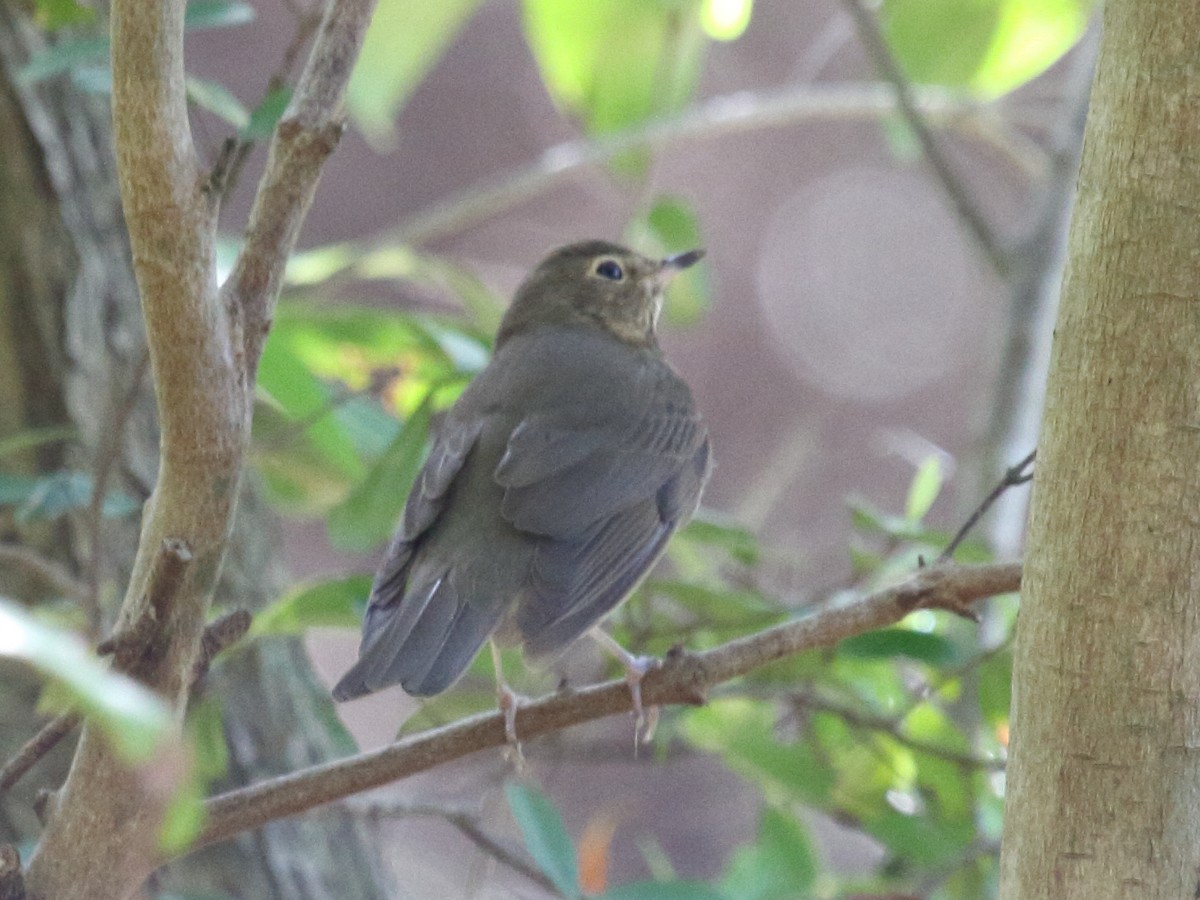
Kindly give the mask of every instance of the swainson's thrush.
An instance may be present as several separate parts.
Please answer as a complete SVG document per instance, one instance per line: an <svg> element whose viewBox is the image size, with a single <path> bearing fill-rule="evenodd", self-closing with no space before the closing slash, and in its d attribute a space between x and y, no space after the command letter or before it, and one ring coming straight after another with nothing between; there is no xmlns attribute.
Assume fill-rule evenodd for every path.
<svg viewBox="0 0 1200 900"><path fill-rule="evenodd" d="M333 689L336 700L349 700L399 682L413 696L443 692L461 676L485 641L522 645L526 655L540 661L555 657L625 599L661 555L671 534L693 515L710 470L710 442L688 387L664 360L655 331L666 282L704 255L698 250L656 261L609 242L591 241L564 246L547 257L520 286L500 325L493 358L450 409L406 504L403 521L376 576L364 620L360 658ZM597 637L630 665L638 663L601 632ZM638 670L630 669L636 704Z"/></svg>

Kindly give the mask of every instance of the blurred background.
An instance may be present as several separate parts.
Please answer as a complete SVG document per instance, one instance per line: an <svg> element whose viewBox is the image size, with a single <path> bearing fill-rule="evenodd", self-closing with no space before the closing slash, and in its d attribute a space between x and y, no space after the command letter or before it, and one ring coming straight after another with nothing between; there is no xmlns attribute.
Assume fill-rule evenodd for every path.
<svg viewBox="0 0 1200 900"><path fill-rule="evenodd" d="M353 661L365 592L438 416L486 360L493 329L516 284L552 248L584 237L617 240L652 255L704 246L706 261L672 287L660 332L667 356L692 387L711 432L717 464L698 520L612 624L617 637L638 652L714 644L911 573L920 557L933 559L998 480L1034 447L1043 373L1094 55L1089 0L804 0L449 0L436 4L382 0L351 88L347 133L323 173L260 373L253 479L283 521L279 579L252 633L258 643L300 636L326 687ZM897 627L791 660L721 690L703 710L667 710L654 745L634 754L632 723L622 717L527 744L529 796L503 790L514 769L499 753L478 755L344 804L377 833L395 897L542 897L565 893L546 884L547 859L528 844L529 821L562 821L591 893L657 878L644 896L982 898L995 892L1014 597L986 606L980 626L924 611ZM222 211L224 238L232 260L266 149L320 11L301 0L196 0L187 45L195 140L207 165L231 159L236 178ZM489 667L478 665L454 691L421 706L396 688L336 709L360 748L493 704ZM22 65L26 80L103 96L104 60L60 50L94 23L80 19ZM1014 490L956 550L960 560L1018 556L1027 494ZM511 657L514 685L532 695L613 675L594 647L577 646L550 673L527 672ZM216 691L200 707L197 729L233 740ZM667 884L691 880L718 894L669 894ZM325 896L347 896L329 871ZM136 498L146 473L121 487Z"/></svg>

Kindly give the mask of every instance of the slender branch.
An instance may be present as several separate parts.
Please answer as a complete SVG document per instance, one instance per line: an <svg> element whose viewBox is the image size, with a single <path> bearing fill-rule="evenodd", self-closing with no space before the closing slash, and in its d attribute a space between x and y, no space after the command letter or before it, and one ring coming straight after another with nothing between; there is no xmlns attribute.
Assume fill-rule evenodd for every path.
<svg viewBox="0 0 1200 900"><path fill-rule="evenodd" d="M973 511L939 556L938 563L949 561L964 539L997 500L1009 489L1029 482L1034 477L1031 468L1036 456L1036 448L1019 462L1007 469L1003 477Z"/></svg>
<svg viewBox="0 0 1200 900"><path fill-rule="evenodd" d="M995 231L975 202L969 190L950 164L934 137L914 97L914 89L892 55L881 33L875 16L862 0L843 0L843 4L854 19L861 40L881 77L892 85L898 107L916 136L927 161L937 177L960 218L971 232L996 272L1003 277L1008 273L1011 261Z"/></svg>
<svg viewBox="0 0 1200 900"><path fill-rule="evenodd" d="M75 728L81 718L80 713L62 713L49 722L17 751L0 769L0 797L14 785L41 759Z"/></svg>
<svg viewBox="0 0 1200 900"><path fill-rule="evenodd" d="M1021 569L1019 562L973 566L943 565L924 568L902 583L842 605L826 607L804 617L699 653L674 652L642 682L642 698L647 705L702 704L709 688L784 657L894 623L919 607L959 609L978 599L1020 589ZM281 777L214 797L206 803L207 824L195 846L218 842L240 832L420 772L483 749L506 745L504 715L493 711L397 741L388 747L290 773ZM615 680L573 692L563 692L520 706L515 719L518 733L525 741L565 727L631 709L632 698L624 680Z"/></svg>
<svg viewBox="0 0 1200 900"><path fill-rule="evenodd" d="M466 810L451 809L429 804L373 803L369 804L350 803L343 807L372 819L423 816L435 817L443 820L454 827L486 854L556 896L562 896L553 882L538 869L486 831L479 823L476 814Z"/></svg>
<svg viewBox="0 0 1200 900"><path fill-rule="evenodd" d="M0 543L0 567L22 570L30 578L67 597L82 599L87 593L87 586L74 577L64 566L42 555L32 548L18 544Z"/></svg>
<svg viewBox="0 0 1200 900"><path fill-rule="evenodd" d="M252 379L266 338L285 267L314 194L322 166L337 145L343 129L341 108L346 85L374 7L374 0L339 0L327 3L325 15L287 113L277 127L270 146L266 168L256 194L245 237L245 244L222 291L226 307L244 312L244 364Z"/></svg>
<svg viewBox="0 0 1200 900"><path fill-rule="evenodd" d="M521 202L532 199L582 169L602 165L631 150L655 149L672 144L724 136L770 127L780 127L814 121L856 121L874 119L897 110L896 90L889 84L805 85L767 93L742 92L710 99L673 118L664 119L606 137L569 141L548 148L535 163L466 189L422 211L375 242L423 244L500 213ZM930 121L961 127L974 123L974 116L987 108L984 104L934 87L911 91L910 101ZM996 143L992 128L978 128L976 136Z"/></svg>

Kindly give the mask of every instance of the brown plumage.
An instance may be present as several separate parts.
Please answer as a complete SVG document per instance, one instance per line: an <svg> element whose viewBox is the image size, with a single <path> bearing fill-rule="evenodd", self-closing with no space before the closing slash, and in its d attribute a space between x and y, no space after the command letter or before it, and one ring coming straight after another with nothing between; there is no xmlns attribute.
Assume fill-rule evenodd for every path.
<svg viewBox="0 0 1200 900"><path fill-rule="evenodd" d="M454 684L489 637L503 644L519 643L533 659L552 659L620 603L661 555L671 534L694 513L710 469L709 439L687 386L664 360L654 332L664 286L671 276L701 258L700 250L659 261L607 242L591 241L563 247L544 260L520 287L501 324L493 358L449 411L407 502L401 526L376 577L364 621L360 658L333 690L337 700L348 700L399 682L410 695L433 695Z"/></svg>

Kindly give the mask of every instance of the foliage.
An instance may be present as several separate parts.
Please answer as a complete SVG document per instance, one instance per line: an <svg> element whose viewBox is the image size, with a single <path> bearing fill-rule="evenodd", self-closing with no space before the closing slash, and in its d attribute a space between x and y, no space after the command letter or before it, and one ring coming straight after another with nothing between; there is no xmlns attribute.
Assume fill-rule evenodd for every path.
<svg viewBox="0 0 1200 900"><path fill-rule="evenodd" d="M671 713L661 725L664 748L678 740L711 754L757 789L763 802L755 836L731 854L722 876L711 886L672 879L608 887L603 898L759 899L896 891L940 898L981 897L995 889L1011 665L1007 644L1015 613L1012 602L999 601L988 610L988 640L947 615L917 611L899 626L780 662L727 689L704 708ZM361 551L373 550L391 533L438 417L484 364L503 303L454 261L387 242L316 247L296 257L260 366L253 463L277 505L288 515L323 519L334 546ZM751 0L524 0L521 7L525 41L550 98L588 136L611 135L677 114L693 101L711 41L736 39L753 21ZM881 25L893 51L911 78L995 97L1026 83L1064 53L1084 29L1090 0L884 0ZM672 543L669 571L643 585L614 621L617 638L636 650L663 653L676 641L706 647L799 614L771 590L771 552L745 530L705 511ZM350 89L349 113L374 142L387 143L396 115L478 9L478 0L428 4L383 0ZM134 754L152 747L164 714L155 699L97 668L84 651L8 605L0 605L0 651L24 658L61 683ZM854 577L818 601L881 584L941 551L948 537L924 525L946 477L936 459L919 465L901 514L852 501ZM97 14L71 0L37 0L41 22L65 35L21 71L27 84L64 75L92 90L103 90L108 42L85 27ZM370 581L365 572L298 585L257 617L251 640L327 626L356 627ZM529 786L512 784L507 797L530 856L564 896L582 897L577 850L550 800ZM91 482L85 473L66 471L35 477L0 474L0 500L21 520L52 519L90 503ZM628 240L651 252L672 253L702 244L703 226L688 196L649 196L625 230ZM264 137L285 110L289 92L277 87L249 110L222 84L190 79L191 101L230 123L243 141ZM880 847L884 859L869 876L845 879L826 869L811 826L816 816L865 833ZM459 687L426 705L407 727L435 724L492 703L486 663L481 660ZM346 298L368 285L421 285L458 305L454 315L381 308ZM215 778L225 768L219 704L201 701L191 711L190 728L201 778ZM702 266L674 283L663 315L667 326L688 327L712 305L710 275ZM254 11L236 0L195 0L188 9L191 28L237 25ZM628 155L613 164L614 183L632 197L647 197L646 158ZM128 515L135 501L111 492L104 499L104 515ZM66 436L29 435L0 444L0 452ZM985 549L969 542L958 550L960 560L985 559Z"/></svg>

